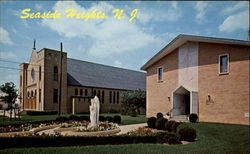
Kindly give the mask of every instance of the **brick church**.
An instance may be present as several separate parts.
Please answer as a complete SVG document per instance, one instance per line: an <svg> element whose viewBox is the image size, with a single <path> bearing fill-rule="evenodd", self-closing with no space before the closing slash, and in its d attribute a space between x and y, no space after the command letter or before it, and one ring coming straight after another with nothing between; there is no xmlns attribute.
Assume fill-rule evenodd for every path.
<svg viewBox="0 0 250 154"><path fill-rule="evenodd" d="M20 84L19 82L20 91L19 89L20 101L24 110L49 111L57 111L61 108L61 113L73 113L88 112L91 98L98 95L101 105L101 112L108 112L111 110L119 111L121 106L121 97L124 92L134 90L146 90L146 73L125 69L99 64L68 58L67 53L51 49L44 48L39 51L36 51L34 41L34 47L32 51L29 63L20 63ZM62 44L61 49L62 51Z"/></svg>

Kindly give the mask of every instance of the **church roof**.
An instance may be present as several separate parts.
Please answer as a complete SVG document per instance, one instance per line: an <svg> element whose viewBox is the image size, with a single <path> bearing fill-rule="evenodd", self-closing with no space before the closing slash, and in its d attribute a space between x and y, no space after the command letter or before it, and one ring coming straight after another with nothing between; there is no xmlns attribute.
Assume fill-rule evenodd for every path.
<svg viewBox="0 0 250 154"><path fill-rule="evenodd" d="M68 85L79 86L95 87L102 88L121 89L124 90L145 90L146 88L146 75L144 72L140 72L126 69L109 66L90 62L84 61L68 58L67 61L67 69L68 75L67 79Z"/></svg>
<svg viewBox="0 0 250 154"><path fill-rule="evenodd" d="M178 48L185 43L189 41L194 42L205 42L210 43L225 44L236 45L249 46L249 41L232 39L224 38L220 38L210 37L200 36L190 35L180 34L175 38L161 50L148 61L141 67L141 70L146 70L152 65L165 56L169 54L175 50L177 48Z"/></svg>

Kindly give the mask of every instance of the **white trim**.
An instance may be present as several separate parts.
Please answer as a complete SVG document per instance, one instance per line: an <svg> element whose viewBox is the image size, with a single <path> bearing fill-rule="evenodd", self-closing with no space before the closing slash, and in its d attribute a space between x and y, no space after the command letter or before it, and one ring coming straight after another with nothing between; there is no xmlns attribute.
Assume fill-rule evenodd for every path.
<svg viewBox="0 0 250 154"><path fill-rule="evenodd" d="M230 60L229 53L223 53L225 54L221 54L219 55L218 64L218 69L219 75L229 74L229 64ZM227 72L221 72L220 68L221 64L221 57L223 56L227 56L228 60L227 58Z"/></svg>
<svg viewBox="0 0 250 154"><path fill-rule="evenodd" d="M158 68L157 66L157 82L163 82L163 78L164 74L163 76L164 73L164 69L163 66L159 66ZM162 79L160 81L159 78L159 71L160 67L162 70Z"/></svg>

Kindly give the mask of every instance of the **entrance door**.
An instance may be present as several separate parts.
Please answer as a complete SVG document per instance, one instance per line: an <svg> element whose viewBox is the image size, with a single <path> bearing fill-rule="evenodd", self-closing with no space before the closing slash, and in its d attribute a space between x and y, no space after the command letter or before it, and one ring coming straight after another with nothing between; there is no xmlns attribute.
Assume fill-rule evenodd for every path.
<svg viewBox="0 0 250 154"><path fill-rule="evenodd" d="M180 87L176 90L174 91L173 96L173 107L172 114L173 116L178 115L185 115L190 114L190 92L188 90L181 86L182 87Z"/></svg>

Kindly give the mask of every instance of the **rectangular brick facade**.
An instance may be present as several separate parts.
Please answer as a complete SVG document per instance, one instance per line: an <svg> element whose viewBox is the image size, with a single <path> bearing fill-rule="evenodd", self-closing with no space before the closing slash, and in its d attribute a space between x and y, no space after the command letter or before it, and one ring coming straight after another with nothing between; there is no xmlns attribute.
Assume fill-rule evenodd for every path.
<svg viewBox="0 0 250 154"><path fill-rule="evenodd" d="M205 122L217 122L221 123L244 124L249 125L249 68L249 46L234 45L230 45L214 43L204 43L198 42L198 110L199 120ZM150 66L146 69L147 73L147 117L155 116L159 112L165 114L171 110L173 101L172 94L177 87L182 86L180 81L179 74L178 57L179 47ZM229 74L219 75L219 55L224 54L229 54ZM164 71L163 76L163 81L159 82L157 80L157 68L162 66ZM209 94L211 98L208 104L207 102ZM196 65L191 67L197 67Z"/></svg>

